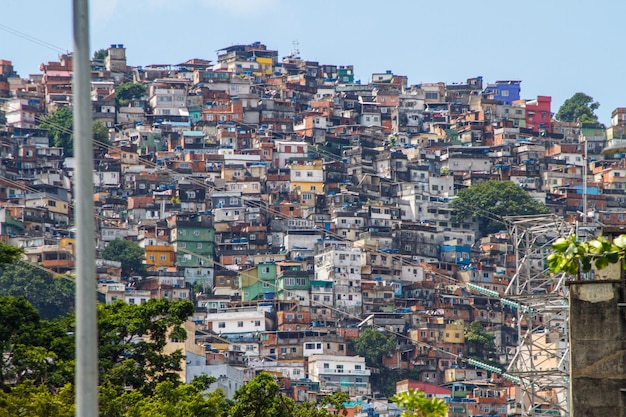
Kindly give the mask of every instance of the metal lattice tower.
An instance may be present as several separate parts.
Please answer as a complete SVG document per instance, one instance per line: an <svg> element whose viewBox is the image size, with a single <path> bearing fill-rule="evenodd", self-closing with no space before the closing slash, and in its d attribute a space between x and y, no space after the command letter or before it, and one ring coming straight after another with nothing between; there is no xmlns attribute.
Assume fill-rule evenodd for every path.
<svg viewBox="0 0 626 417"><path fill-rule="evenodd" d="M556 239L574 234L574 227L556 215L539 215L535 216L517 216L505 218L515 252L516 272L506 290L507 297L519 303L517 320L518 334L518 348L506 372L520 378L521 394L521 416L551 416L570 417L570 412L569 308L568 297L568 290L565 285L566 277L563 273L555 274L548 270L545 259L551 251L551 245Z"/></svg>

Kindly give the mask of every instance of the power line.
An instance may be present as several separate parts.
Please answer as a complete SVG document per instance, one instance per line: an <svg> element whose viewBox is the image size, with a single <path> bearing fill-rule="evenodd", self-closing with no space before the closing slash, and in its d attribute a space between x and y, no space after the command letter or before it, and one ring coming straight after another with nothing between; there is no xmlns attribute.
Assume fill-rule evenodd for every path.
<svg viewBox="0 0 626 417"><path fill-rule="evenodd" d="M46 41L32 36L18 30L5 25L0 23L0 30L2 30L33 43L60 53L68 53L67 49L57 46Z"/></svg>

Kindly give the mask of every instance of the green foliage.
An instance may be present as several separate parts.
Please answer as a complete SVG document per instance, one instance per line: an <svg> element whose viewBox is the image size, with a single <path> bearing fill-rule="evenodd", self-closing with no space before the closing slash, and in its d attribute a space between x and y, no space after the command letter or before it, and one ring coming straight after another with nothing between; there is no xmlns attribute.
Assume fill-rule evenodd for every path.
<svg viewBox="0 0 626 417"><path fill-rule="evenodd" d="M611 241L605 237L599 236L586 242L578 241L576 234L569 237L557 239L552 246L553 253L549 255L546 259L549 269L556 273L563 271L568 274L581 278L582 274L590 271L593 264L599 271L624 259L626 252L626 235L620 235Z"/></svg>
<svg viewBox="0 0 626 417"><path fill-rule="evenodd" d="M460 223L470 217L478 222L479 232L484 236L491 233L495 233L503 229L503 224L499 219L504 216L547 214L549 210L545 205L535 200L523 189L518 185L510 181L489 180L475 185L469 188L461 190L451 204L453 211L453 222Z"/></svg>
<svg viewBox="0 0 626 417"><path fill-rule="evenodd" d="M24 252L22 249L0 242L0 268L6 265L14 263L18 261L21 257Z"/></svg>
<svg viewBox="0 0 626 417"><path fill-rule="evenodd" d="M108 51L105 49L99 49L94 52L93 57L94 60L104 60L108 55Z"/></svg>
<svg viewBox="0 0 626 417"><path fill-rule="evenodd" d="M73 361L74 355L73 344L67 332L66 322L60 321L46 321L41 319L37 311L24 297L0 297L0 355L0 387L6 387L10 384L21 383L28 381L54 389L59 389L71 381L73 372Z"/></svg>
<svg viewBox="0 0 626 417"><path fill-rule="evenodd" d="M408 389L408 391L399 393L391 397L391 401L395 403L405 410L401 413L401 417L445 417L447 414L448 408L444 401L438 398L434 398L430 399L426 398L425 394L419 390Z"/></svg>
<svg viewBox="0 0 626 417"><path fill-rule="evenodd" d="M73 127L73 117L72 110L68 107L63 107L56 111L47 115L40 124L40 128L48 129L49 137L52 141L52 145L58 147L63 147L65 156L73 156L73 135L72 131Z"/></svg>
<svg viewBox="0 0 626 417"><path fill-rule="evenodd" d="M177 351L167 355L162 352L168 340L170 332L175 332L177 340L185 340L185 334L180 325L193 313L193 304L189 301L180 301L170 302L164 299L151 299L140 305L128 304L122 301L118 301L110 305L99 305L98 320L100 367L100 374L102 381L107 381L121 391L126 387L130 387L148 395L152 393L159 382L170 381L176 385L180 382L177 372L181 370L181 364L184 357L183 352Z"/></svg>
<svg viewBox="0 0 626 417"><path fill-rule="evenodd" d="M585 123L598 122L598 117L594 112L599 108L600 104L597 102L593 102L593 98L581 92L579 92L574 94L571 98L567 99L559 109L555 117L558 120L564 122L574 122L578 121Z"/></svg>
<svg viewBox="0 0 626 417"><path fill-rule="evenodd" d="M0 276L0 296L23 296L36 308L43 319L48 320L64 316L74 311L74 304L75 285L73 281L66 277L53 278L52 274L25 262L18 261L6 267Z"/></svg>
<svg viewBox="0 0 626 417"><path fill-rule="evenodd" d="M134 404L130 405L129 410L125 415L136 417L185 417L189 416L206 417L219 417L227 415L229 404L221 390L204 395L203 390L207 388L209 384L199 381L195 381L189 384L176 385L170 381L165 381L160 383L156 386L154 395L144 397Z"/></svg>
<svg viewBox="0 0 626 417"><path fill-rule="evenodd" d="M146 95L146 88L141 84L134 83L130 82L126 82L119 85L116 89L116 100L118 106L126 106L131 100L135 99L139 99Z"/></svg>
<svg viewBox="0 0 626 417"><path fill-rule="evenodd" d="M479 321L475 320L470 325L465 334L465 345L468 350L469 356L473 356L480 359L489 361L495 359L495 344L494 342L495 338L494 334L486 332Z"/></svg>
<svg viewBox="0 0 626 417"><path fill-rule="evenodd" d="M137 243L122 239L116 239L109 242L106 247L102 250L101 255L104 259L122 262L121 263L122 273L122 277L129 277L134 275L147 276L146 266L142 263L145 257L145 252Z"/></svg>
<svg viewBox="0 0 626 417"><path fill-rule="evenodd" d="M73 144L74 140L73 133L73 113L71 108L67 107L63 107L56 111L47 115L42 121L38 127L47 129L49 137L52 141L52 145L58 147L63 147L65 156L73 156ZM108 129L99 121L94 121L92 126L93 132L93 139L110 144Z"/></svg>
<svg viewBox="0 0 626 417"><path fill-rule="evenodd" d="M97 120L93 122L93 137L94 141L101 142L106 143L104 144L110 145L111 143L109 135L109 130L101 121Z"/></svg>
<svg viewBox="0 0 626 417"><path fill-rule="evenodd" d="M27 381L18 385L9 393L0 390L0 415L5 416L18 416L41 417L55 416L56 417L70 417L74 416L73 396L71 392L71 386L63 387L61 391L57 394L53 394L44 386L34 384L33 381Z"/></svg>
<svg viewBox="0 0 626 417"><path fill-rule="evenodd" d="M366 328L361 333L358 338L354 341L353 348L358 355L364 357L368 366L377 367L382 367L383 356L395 350L397 346L396 336L392 334L388 336L376 329L372 328Z"/></svg>
<svg viewBox="0 0 626 417"><path fill-rule="evenodd" d="M294 406L293 401L280 392L280 387L272 375L262 372L255 377L236 391L234 397L235 403L230 413L230 417L289 417Z"/></svg>

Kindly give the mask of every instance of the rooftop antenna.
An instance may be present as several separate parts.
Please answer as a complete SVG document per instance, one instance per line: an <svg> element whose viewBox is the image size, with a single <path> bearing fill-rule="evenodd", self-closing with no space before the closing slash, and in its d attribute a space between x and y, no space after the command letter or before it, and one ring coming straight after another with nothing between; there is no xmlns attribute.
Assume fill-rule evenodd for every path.
<svg viewBox="0 0 626 417"><path fill-rule="evenodd" d="M293 48L291 54L292 57L296 57L300 55L299 44L300 43L296 40L293 40L292 42Z"/></svg>

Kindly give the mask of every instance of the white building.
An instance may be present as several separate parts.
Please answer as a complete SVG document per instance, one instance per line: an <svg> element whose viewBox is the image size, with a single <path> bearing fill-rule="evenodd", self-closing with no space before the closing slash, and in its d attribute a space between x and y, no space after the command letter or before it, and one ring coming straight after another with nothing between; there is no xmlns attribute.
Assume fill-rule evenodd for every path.
<svg viewBox="0 0 626 417"><path fill-rule="evenodd" d="M155 116L189 116L186 103L187 97L187 87L188 81L179 79L157 79L150 87L150 91L149 102Z"/></svg>
<svg viewBox="0 0 626 417"><path fill-rule="evenodd" d="M360 248L353 248L344 243L337 242L337 244L330 246L315 256L315 280L320 281L333 281L333 296L334 306L339 309L349 313L360 314L362 307L361 284L361 270L365 263L365 256Z"/></svg>
<svg viewBox="0 0 626 417"><path fill-rule="evenodd" d="M303 141L302 142L292 141L275 141L274 160L274 166L280 168L284 168L287 162L292 159L299 158L304 158L308 157L308 143Z"/></svg>
<svg viewBox="0 0 626 417"><path fill-rule="evenodd" d="M371 395L371 388L369 380L371 372L365 365L365 358L358 356L311 355L309 358L308 369L309 377L312 381L320 383L320 392L329 391L333 392L340 391L346 392L352 396L360 395L367 396Z"/></svg>
<svg viewBox="0 0 626 417"><path fill-rule="evenodd" d="M262 332L272 330L272 324L268 312L262 309L239 309L227 310L223 312L209 313L206 317L207 324L214 332L223 334L238 334Z"/></svg>

